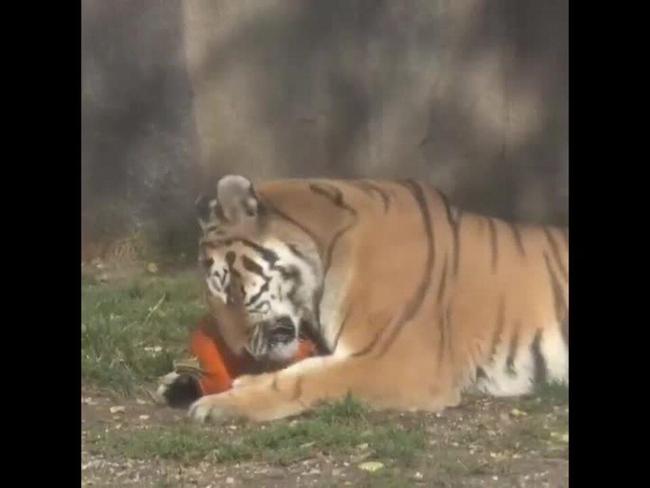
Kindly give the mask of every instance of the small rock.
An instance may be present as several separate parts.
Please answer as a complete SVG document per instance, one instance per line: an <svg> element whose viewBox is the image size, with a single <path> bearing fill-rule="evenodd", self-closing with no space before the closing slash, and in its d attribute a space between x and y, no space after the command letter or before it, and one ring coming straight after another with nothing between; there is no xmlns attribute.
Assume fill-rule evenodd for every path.
<svg viewBox="0 0 650 488"><path fill-rule="evenodd" d="M498 479L498 476L493 476L492 478L494 481L498 481L499 477Z"/></svg>
<svg viewBox="0 0 650 488"><path fill-rule="evenodd" d="M411 477L415 480L420 481L424 479L423 473L417 472Z"/></svg>
<svg viewBox="0 0 650 488"><path fill-rule="evenodd" d="M361 450L363 450L368 449L369 445L368 443L363 443L356 446L356 449Z"/></svg>
<svg viewBox="0 0 650 488"><path fill-rule="evenodd" d="M384 464L380 462L376 461L368 461L370 462L365 462L360 464L358 467L362 470L370 472L375 472L383 468Z"/></svg>
<svg viewBox="0 0 650 488"><path fill-rule="evenodd" d="M123 406L113 406L109 408L111 414L122 413L126 412L125 411L125 407Z"/></svg>
<svg viewBox="0 0 650 488"><path fill-rule="evenodd" d="M158 267L156 263L155 263L152 262L147 264L147 270L149 273L156 274L158 271Z"/></svg>
<svg viewBox="0 0 650 488"><path fill-rule="evenodd" d="M316 475L321 474L321 471L318 469L314 468L312 469L306 473L304 474L309 475Z"/></svg>
<svg viewBox="0 0 650 488"><path fill-rule="evenodd" d="M149 419L151 417L148 415L144 414L139 416L139 419L145 421Z"/></svg>
<svg viewBox="0 0 650 488"><path fill-rule="evenodd" d="M228 484L234 484L235 481L233 477L227 477L225 481L227 485Z"/></svg>
<svg viewBox="0 0 650 488"><path fill-rule="evenodd" d="M280 468L270 468L268 472L267 471L266 476L270 478L274 478L278 479L279 478L283 478L285 474L284 470Z"/></svg>
<svg viewBox="0 0 650 488"><path fill-rule="evenodd" d="M510 415L514 417L519 417L526 416L527 414L527 413L517 409L518 408L514 408L510 411Z"/></svg>
<svg viewBox="0 0 650 488"><path fill-rule="evenodd" d="M140 405L144 405L148 403L144 400L140 399L136 399L136 403Z"/></svg>

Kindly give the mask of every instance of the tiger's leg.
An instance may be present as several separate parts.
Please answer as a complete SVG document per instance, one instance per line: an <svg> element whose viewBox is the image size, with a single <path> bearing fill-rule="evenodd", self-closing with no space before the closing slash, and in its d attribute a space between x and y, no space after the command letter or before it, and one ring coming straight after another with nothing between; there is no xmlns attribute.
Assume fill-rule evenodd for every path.
<svg viewBox="0 0 650 488"><path fill-rule="evenodd" d="M342 399L349 393L377 408L395 408L437 411L458 403L459 393L446 384L422 378L422 374L414 371L410 374L397 370L393 361L371 357L346 357L327 356L307 359L284 370L252 378L243 386L238 386L224 393L206 396L196 401L190 408L189 415L196 420L200 421L239 417L255 421L267 421L296 415L312 408L321 402Z"/></svg>

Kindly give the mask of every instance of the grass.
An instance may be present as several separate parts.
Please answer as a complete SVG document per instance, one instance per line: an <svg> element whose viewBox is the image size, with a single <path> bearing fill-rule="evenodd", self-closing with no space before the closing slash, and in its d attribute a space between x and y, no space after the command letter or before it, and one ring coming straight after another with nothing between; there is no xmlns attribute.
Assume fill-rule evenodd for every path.
<svg viewBox="0 0 650 488"><path fill-rule="evenodd" d="M133 281L109 284L97 284L89 279L82 283L82 318L81 343L82 379L84 384L108 390L121 395L131 395L141 386L172 370L172 360L185 353L188 339L188 328L194 324L202 312L198 279L193 273L184 273L174 277L140 277Z"/></svg>
<svg viewBox="0 0 650 488"><path fill-rule="evenodd" d="M98 432L88 438L90 452L112 455L120 455L135 459L146 459L157 458L192 463L204 460L219 463L241 462L255 460L281 465L287 465L303 459L313 457L317 452L334 455L366 454L369 459L396 462L403 466L411 465L423 451L425 446L425 437L422 430L414 429L408 430L394 426L379 425L368 420L367 409L350 397L342 401L321 407L308 417L293 422L279 421L262 426L241 425L236 433L208 427L185 423L128 432L120 431Z"/></svg>
<svg viewBox="0 0 650 488"><path fill-rule="evenodd" d="M227 426L199 426L187 421L140 424L135 428L113 428L104 421L85 423L85 451L110 459L160 460L193 465L201 461L232 466L250 461L285 466L324 454L336 459L349 461L356 477L355 486L409 486L408 477L417 470L436 480L436 486L459 486L459 480L499 476L517 476L510 471L519 468L512 456L516 454L532 459L567 459L568 389L562 385L546 385L533 395L514 399L490 400L494 407L482 411L478 405L468 414L461 410L438 418L373 412L352 398L325 405L297 419L273 422L263 425L240 423L233 430ZM200 284L194 272L169 277L149 275L123 282L97 283L89 276L82 280L82 383L106 393L133 397L143 386L152 386L157 378L171 370L173 360L186 354L188 331L205 310L200 299ZM362 472L356 466L364 461L381 461L386 466L374 474ZM160 486L176 486L175 482L160 480ZM461 414L464 420L455 420Z"/></svg>

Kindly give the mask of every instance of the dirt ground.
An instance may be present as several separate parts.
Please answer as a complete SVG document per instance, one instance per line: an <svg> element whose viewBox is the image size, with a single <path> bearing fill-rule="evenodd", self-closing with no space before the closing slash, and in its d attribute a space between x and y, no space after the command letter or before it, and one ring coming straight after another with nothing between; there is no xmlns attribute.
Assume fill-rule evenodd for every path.
<svg viewBox="0 0 650 488"><path fill-rule="evenodd" d="M378 487L568 487L568 390L564 387L550 387L528 397L504 399L466 396L460 407L439 414L419 413L373 412L353 404L322 408L299 418L261 424L234 422L217 425L198 426L188 421L184 412L157 405L146 392L155 388L155 378L171 370L173 359L183 356L190 326L204 313L196 278L192 272L161 275L153 274L119 280L100 279L91 275L82 284L82 487L337 487L341 486Z"/></svg>
<svg viewBox="0 0 650 488"><path fill-rule="evenodd" d="M409 463L382 458L382 466L374 472L363 471L364 464L375 459L373 448L361 439L353 452L342 454L331 449L320 450L315 438L308 455L284 463L259 459L225 462L197 458L189 462L177 459L163 445L139 452L137 447L124 453L124 449L111 449L106 437L117 433L128 444L138 432L170 429L174 426L188 426L198 433L208 430L215 438L215 449L220 439L235 440L246 429L267 429L268 425L245 425L234 423L222 425L192 426L181 411L159 406L147 398L115 399L97 390L83 389L82 398L82 487L203 487L240 486L244 487L401 486L464 487L492 486L497 487L568 487L568 402L556 395L518 399L467 398L463 406L440 414L377 412L371 414L370 425L390 425L424 434L425 445ZM303 420L278 421L290 430ZM190 451L196 447L190 444L179 448Z"/></svg>

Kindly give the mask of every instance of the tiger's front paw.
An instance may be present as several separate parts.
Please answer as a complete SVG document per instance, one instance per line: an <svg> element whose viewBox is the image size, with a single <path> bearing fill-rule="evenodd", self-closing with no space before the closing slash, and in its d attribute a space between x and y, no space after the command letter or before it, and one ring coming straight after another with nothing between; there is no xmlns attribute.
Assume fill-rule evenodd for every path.
<svg viewBox="0 0 650 488"><path fill-rule="evenodd" d="M215 421L219 422L234 418L236 413L233 407L228 400L229 396L227 392L221 394L217 394L205 396L194 402L189 408L188 415L191 419L199 423L204 423L208 421Z"/></svg>

